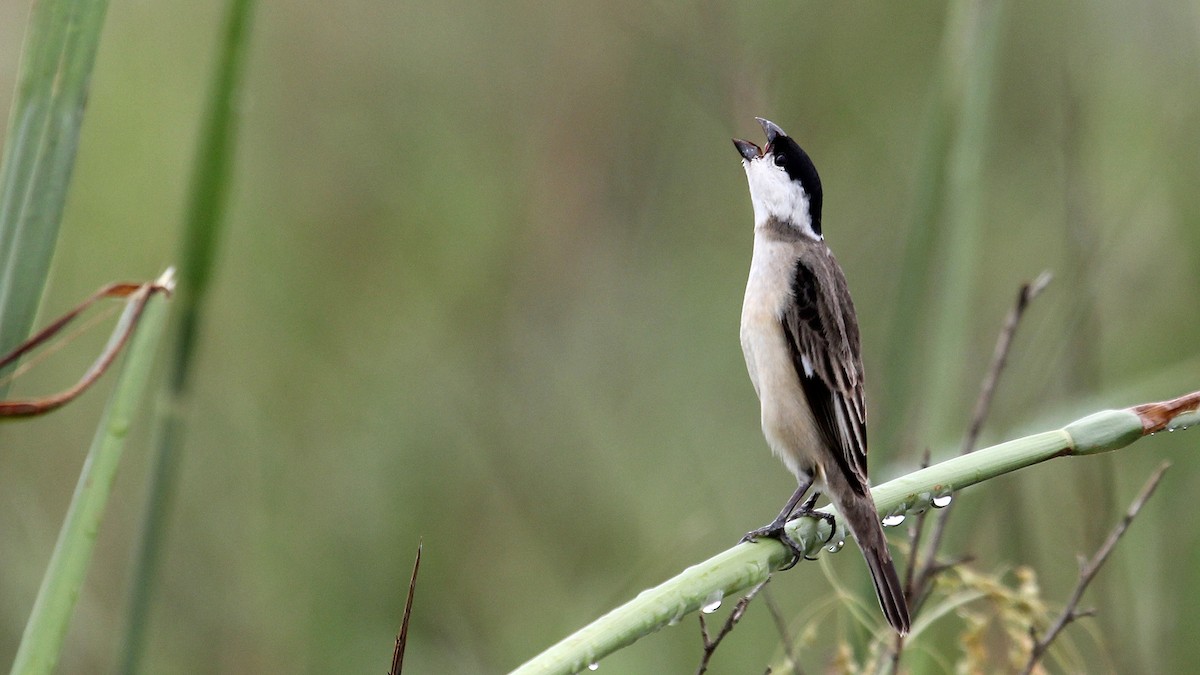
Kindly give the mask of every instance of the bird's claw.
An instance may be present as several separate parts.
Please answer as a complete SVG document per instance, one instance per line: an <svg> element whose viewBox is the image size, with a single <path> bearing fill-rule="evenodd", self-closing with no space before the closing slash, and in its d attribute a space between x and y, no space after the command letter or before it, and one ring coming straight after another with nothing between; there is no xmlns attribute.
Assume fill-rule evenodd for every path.
<svg viewBox="0 0 1200 675"><path fill-rule="evenodd" d="M754 543L761 538L769 538L777 540L787 548L792 555L791 559L777 570L784 571L795 566L801 558L806 556L800 545L787 534L785 527L786 521L778 521L746 533L740 541Z"/></svg>
<svg viewBox="0 0 1200 675"><path fill-rule="evenodd" d="M801 546L787 533L786 524L792 519L806 516L827 522L830 526L830 532L821 545L829 544L836 532L836 520L832 514L813 510L810 502L802 508L793 513L790 518L783 520L777 520L766 526L751 531L742 537L741 542L754 542L761 538L771 538L777 540L787 548L792 555L791 559L777 570L785 571L795 566L801 558L808 560L816 560L807 555Z"/></svg>

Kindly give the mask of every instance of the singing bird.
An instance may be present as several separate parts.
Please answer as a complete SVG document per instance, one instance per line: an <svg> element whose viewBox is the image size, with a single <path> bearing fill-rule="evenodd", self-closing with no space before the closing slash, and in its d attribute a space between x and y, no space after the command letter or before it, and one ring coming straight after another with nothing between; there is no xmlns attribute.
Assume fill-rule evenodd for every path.
<svg viewBox="0 0 1200 675"><path fill-rule="evenodd" d="M798 558L802 553L783 528L791 518L809 513L819 493L828 495L864 554L884 616L901 636L910 629L909 611L868 485L866 414L858 322L845 277L822 235L822 186L814 164L807 153L775 123L757 117L768 139L764 148L745 140L734 139L748 180L755 221L752 258L741 318L740 339L749 375L761 403L761 424L768 445L798 479L798 487L773 523L746 534L746 542L765 537L780 539ZM808 501L800 504L810 489L815 490Z"/></svg>

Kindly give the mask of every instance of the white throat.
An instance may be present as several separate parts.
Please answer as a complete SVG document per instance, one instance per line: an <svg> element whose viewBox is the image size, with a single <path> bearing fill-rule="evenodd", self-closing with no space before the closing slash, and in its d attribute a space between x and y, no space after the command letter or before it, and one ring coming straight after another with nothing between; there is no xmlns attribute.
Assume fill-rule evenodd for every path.
<svg viewBox="0 0 1200 675"><path fill-rule="evenodd" d="M743 160L743 166L747 175L755 219L756 228L761 227L772 217L797 228L805 235L815 240L821 240L822 236L813 231L809 206L809 197L802 187L791 179L785 170L775 165L770 155L752 160Z"/></svg>

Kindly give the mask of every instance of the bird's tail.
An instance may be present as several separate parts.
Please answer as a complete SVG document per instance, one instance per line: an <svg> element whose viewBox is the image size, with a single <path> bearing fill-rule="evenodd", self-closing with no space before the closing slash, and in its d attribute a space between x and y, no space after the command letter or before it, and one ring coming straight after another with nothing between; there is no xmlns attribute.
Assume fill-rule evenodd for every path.
<svg viewBox="0 0 1200 675"><path fill-rule="evenodd" d="M891 626L902 636L910 630L910 616L902 584L897 574L870 492L863 496L853 494L850 499L836 500L838 509L861 549L869 569L883 614Z"/></svg>

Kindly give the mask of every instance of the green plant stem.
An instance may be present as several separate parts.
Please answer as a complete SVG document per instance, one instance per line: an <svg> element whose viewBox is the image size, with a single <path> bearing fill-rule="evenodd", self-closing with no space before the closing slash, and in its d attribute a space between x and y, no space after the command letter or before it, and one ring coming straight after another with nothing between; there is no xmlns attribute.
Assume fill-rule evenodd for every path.
<svg viewBox="0 0 1200 675"><path fill-rule="evenodd" d="M607 655L659 629L676 622L701 606L755 585L788 560L790 555L780 543L764 539L757 543L741 543L646 591L556 644L513 672L522 675L578 672ZM1101 411L1057 429L1002 443L922 469L871 489L880 514L898 514L929 508L932 499L1018 469L1058 457L1089 455L1123 448L1148 433L1142 417L1132 409ZM844 532L829 533L828 525L819 519L801 518L788 524L789 534L813 557L820 553L828 540L838 541L844 538ZM1195 408L1200 399L1199 392L1190 396L1186 409L1176 410L1173 424L1183 426L1200 423L1200 415ZM835 513L829 506L820 511Z"/></svg>
<svg viewBox="0 0 1200 675"><path fill-rule="evenodd" d="M130 424L139 407L149 376L159 338L166 320L165 296L155 293L147 299L132 296L113 334L115 340L130 322L139 322L127 349L124 363L80 474L79 480L19 647L11 672L15 675L37 675L53 672L64 641L71 616L90 563L97 533L113 484Z"/></svg>
<svg viewBox="0 0 1200 675"><path fill-rule="evenodd" d="M170 368L156 422L155 441L147 499L134 570L127 625L118 673L136 673L144 645L149 611L169 514L178 481L179 449L183 433L187 391L197 334L223 228L235 150L243 79L255 0L231 0L228 6L218 65L214 77L204 124L200 134L194 164L180 261L181 275L177 314L178 320L172 327Z"/></svg>
<svg viewBox="0 0 1200 675"><path fill-rule="evenodd" d="M47 276L66 199L67 190L74 163L89 84L108 0L43 0L33 4L0 170L0 354L23 341L30 331ZM7 390L7 385L0 384L0 398Z"/></svg>
<svg viewBox="0 0 1200 675"><path fill-rule="evenodd" d="M962 390L964 355L969 343L969 327L973 325L971 307L984 224L982 205L984 167L998 39L1000 33L1002 0L961 0L951 6L950 33L944 60L950 86L946 88L947 106L956 110L954 142L950 145L945 182L946 205L943 248L938 258L943 264L934 298L936 308L932 323L932 361L925 380L925 432L916 434L917 438L935 438L958 426L951 422L967 412L957 399Z"/></svg>
<svg viewBox="0 0 1200 675"><path fill-rule="evenodd" d="M893 412L883 416L875 438L934 437L955 426L948 423L958 411L954 392L960 391L962 354L968 339L970 301L984 223L982 215L983 170L1000 23L1001 0L958 0L949 5L940 69L935 73L923 140L915 174L913 211L902 257L891 324L890 357L885 361L883 381L893 383L887 392L886 409ZM902 429L901 424L911 424L913 400L922 401L916 428ZM913 349L913 344L929 344L928 353ZM914 385L924 389L924 396L911 396ZM936 273L937 284L929 284Z"/></svg>

